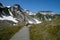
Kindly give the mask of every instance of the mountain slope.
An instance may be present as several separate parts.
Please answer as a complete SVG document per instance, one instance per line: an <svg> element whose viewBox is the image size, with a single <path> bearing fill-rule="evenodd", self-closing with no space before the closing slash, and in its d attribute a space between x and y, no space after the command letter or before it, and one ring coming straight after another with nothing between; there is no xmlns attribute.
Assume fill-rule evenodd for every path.
<svg viewBox="0 0 60 40"><path fill-rule="evenodd" d="M60 40L60 18L57 18L49 22L48 21L46 22L40 23L42 24L32 25L30 28L30 39L33 40Z"/></svg>
<svg viewBox="0 0 60 40"><path fill-rule="evenodd" d="M29 24L27 23L32 24L38 24L43 22L44 21L50 21L55 18L56 15L52 14L53 13L48 11L44 12L41 12L43 13L39 12L35 13L35 15L30 15L29 16L30 12L28 12L22 8L21 7L20 5L16 4L15 4L12 6L6 6L6 7L1 4L0 5L0 21L3 21L1 25L4 23L5 20L7 24L5 24L9 26L11 25L12 26L19 25L24 23L27 24L25 23ZM32 11L31 13L33 14ZM10 25L8 25L8 24L9 24Z"/></svg>
<svg viewBox="0 0 60 40"><path fill-rule="evenodd" d="M19 9L20 8L18 4L15 4L14 6L11 7L5 7L0 5L0 21L2 21L2 24L0 26L3 24L5 24L4 22L8 23L6 25L9 24L8 26L11 24L12 27L14 24L21 24L21 21L23 23L22 21L24 21L24 14L21 14L24 13L22 12L22 9ZM15 6L16 6L16 7ZM17 7L17 8L16 8Z"/></svg>

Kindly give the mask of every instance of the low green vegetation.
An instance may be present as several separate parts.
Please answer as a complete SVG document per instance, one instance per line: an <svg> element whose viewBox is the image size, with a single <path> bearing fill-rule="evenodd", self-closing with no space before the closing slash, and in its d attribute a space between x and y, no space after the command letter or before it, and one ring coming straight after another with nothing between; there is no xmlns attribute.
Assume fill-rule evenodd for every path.
<svg viewBox="0 0 60 40"><path fill-rule="evenodd" d="M60 18L57 18L51 21L47 22L46 21L40 24L34 25L33 24L30 28L30 39L33 40L60 40Z"/></svg>
<svg viewBox="0 0 60 40"><path fill-rule="evenodd" d="M0 40L9 40L17 31L18 33L18 29L19 31L22 26L14 26L12 27L0 27Z"/></svg>

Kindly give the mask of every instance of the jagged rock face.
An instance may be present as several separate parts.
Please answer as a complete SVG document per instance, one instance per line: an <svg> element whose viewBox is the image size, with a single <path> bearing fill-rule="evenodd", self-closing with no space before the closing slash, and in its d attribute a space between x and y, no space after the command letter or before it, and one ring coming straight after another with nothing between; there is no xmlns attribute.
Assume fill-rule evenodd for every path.
<svg viewBox="0 0 60 40"><path fill-rule="evenodd" d="M21 19L21 22L24 18L24 16L21 9L20 10L20 6L17 4L15 5L14 6L10 8L11 13L12 11L12 15L14 18L18 18L16 19L20 21Z"/></svg>
<svg viewBox="0 0 60 40"><path fill-rule="evenodd" d="M4 7L0 2L0 26L4 25L4 26L8 26L6 25L11 26L12 26L16 24L17 25L23 24L26 23L24 24L28 23L32 24L36 24L40 23L45 20L45 21L50 20L54 18L54 15L47 14L45 15L37 12L36 15L29 15L29 12L28 12L20 7L20 5L16 4L10 7ZM7 24L5 24L5 23L6 23Z"/></svg>
<svg viewBox="0 0 60 40"><path fill-rule="evenodd" d="M24 14L20 8L21 7L17 4L9 8L5 7L1 8L0 6L1 11L0 9L0 26L4 25L5 26L9 25L7 26L13 26L13 24L17 24L21 25L19 24L24 22ZM5 23L6 23L6 24L5 25Z"/></svg>
<svg viewBox="0 0 60 40"><path fill-rule="evenodd" d="M45 14L45 15L38 12L36 15L31 15L34 17L42 21L47 21L48 19L48 21L54 18L54 15L50 14L52 15L49 14Z"/></svg>
<svg viewBox="0 0 60 40"><path fill-rule="evenodd" d="M10 16L9 12L7 7L4 7L0 2L0 17L5 16Z"/></svg>

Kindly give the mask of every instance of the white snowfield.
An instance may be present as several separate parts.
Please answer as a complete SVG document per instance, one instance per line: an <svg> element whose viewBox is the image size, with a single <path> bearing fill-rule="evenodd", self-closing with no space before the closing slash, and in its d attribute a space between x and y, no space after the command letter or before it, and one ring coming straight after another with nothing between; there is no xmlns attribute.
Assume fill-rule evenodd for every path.
<svg viewBox="0 0 60 40"><path fill-rule="evenodd" d="M0 20L7 20L12 21L16 23L18 23L18 22L15 17L14 19L12 16L2 16L4 17L0 17Z"/></svg>
<svg viewBox="0 0 60 40"><path fill-rule="evenodd" d="M1 15L4 17L0 17L0 20L7 20L11 21L15 23L18 23L17 19L18 20L17 18L12 17L14 16L13 15L9 9L8 8L9 14L12 16L5 16ZM33 24L37 24L42 22L34 18L32 20L28 20L27 19L28 23ZM30 17L27 15L26 14L27 17L31 18L33 17ZM20 15L24 18L24 15L23 17L21 13ZM11 6L6 6L9 7ZM19 19L20 20L21 20L23 19ZM34 20L34 21L33 22L33 20Z"/></svg>
<svg viewBox="0 0 60 40"><path fill-rule="evenodd" d="M5 16L1 15L4 17L0 17L0 20L7 20L15 22L13 23L18 23L17 19L16 21L17 18L13 18L13 14L11 13L9 9L8 8L9 14L12 16ZM9 7L11 6L6 6Z"/></svg>
<svg viewBox="0 0 60 40"><path fill-rule="evenodd" d="M30 20L28 20L28 23L33 24L38 24L43 22L41 21L40 21L34 18L33 20L36 22L34 22Z"/></svg>
<svg viewBox="0 0 60 40"><path fill-rule="evenodd" d="M28 23L33 24L35 22L33 22L29 20Z"/></svg>
<svg viewBox="0 0 60 40"><path fill-rule="evenodd" d="M5 6L9 8L12 6Z"/></svg>
<svg viewBox="0 0 60 40"><path fill-rule="evenodd" d="M40 21L34 18L34 19L36 22L36 24L42 23L42 21Z"/></svg>

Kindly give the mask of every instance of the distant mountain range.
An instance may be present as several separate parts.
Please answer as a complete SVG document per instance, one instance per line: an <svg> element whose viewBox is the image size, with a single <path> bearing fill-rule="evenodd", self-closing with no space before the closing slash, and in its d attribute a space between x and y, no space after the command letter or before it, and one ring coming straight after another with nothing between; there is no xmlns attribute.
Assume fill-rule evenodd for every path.
<svg viewBox="0 0 60 40"><path fill-rule="evenodd" d="M44 21L50 21L56 17L58 15L59 17L60 13L59 16L57 13L57 15L54 13L50 11L44 11L36 12L32 13L34 12L30 12L26 10L24 10L24 9L19 6L21 5L15 4L12 6L6 6L6 7L1 4L3 3L0 3L0 27L3 26L13 26L23 24L25 21L25 25L27 23L32 24L36 24L40 23Z"/></svg>

